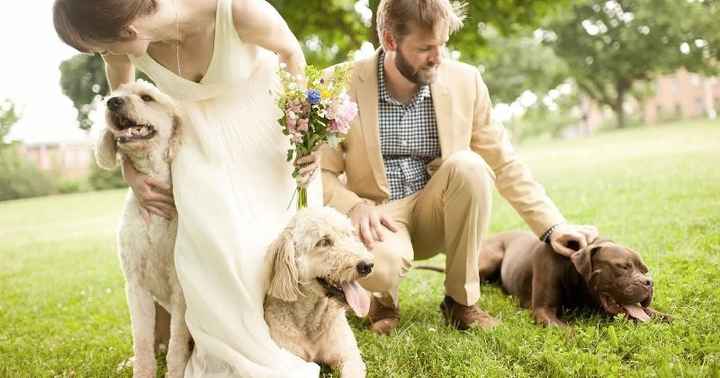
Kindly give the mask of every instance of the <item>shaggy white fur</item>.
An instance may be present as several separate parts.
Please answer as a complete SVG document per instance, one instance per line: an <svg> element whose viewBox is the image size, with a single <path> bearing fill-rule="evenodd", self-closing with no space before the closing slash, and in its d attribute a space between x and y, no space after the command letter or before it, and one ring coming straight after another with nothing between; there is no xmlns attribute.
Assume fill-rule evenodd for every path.
<svg viewBox="0 0 720 378"><path fill-rule="evenodd" d="M151 216L147 222L143 219L139 203L132 192L128 191L118 234L118 250L125 278L128 303L131 317L134 348L133 377L156 377L156 363L154 350L155 340L155 301L164 307L171 316L170 337L167 355L168 377L182 377L189 357L191 337L185 322L185 300L176 274L174 260L174 248L177 225L177 220L169 221L157 216ZM179 143L180 119L179 111L172 99L147 82L140 81L124 85L112 93L107 101L106 127L100 134L100 138L96 146L96 160L101 167L109 169L116 166L118 154L124 155L140 173L169 184L171 180L170 165Z"/></svg>
<svg viewBox="0 0 720 378"><path fill-rule="evenodd" d="M370 300L368 294L358 285L357 280L369 274L373 266L373 257L359 240L349 219L332 208L301 209L294 217L286 229L272 245L270 253L273 269L269 291L265 301L265 318L269 326L272 338L281 346L308 361L323 363L340 370L342 378L355 377L364 377L366 369L352 331L344 314L348 305L359 316L367 315Z"/></svg>

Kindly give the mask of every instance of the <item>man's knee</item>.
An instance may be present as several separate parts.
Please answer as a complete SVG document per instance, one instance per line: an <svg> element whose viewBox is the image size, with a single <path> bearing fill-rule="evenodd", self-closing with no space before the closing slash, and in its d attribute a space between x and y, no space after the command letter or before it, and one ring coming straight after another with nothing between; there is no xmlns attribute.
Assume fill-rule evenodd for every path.
<svg viewBox="0 0 720 378"><path fill-rule="evenodd" d="M492 170L482 157L474 152L465 150L453 153L444 163L450 171L450 180L456 180L465 183L469 183L473 192L489 191L494 186L494 174Z"/></svg>
<svg viewBox="0 0 720 378"><path fill-rule="evenodd" d="M386 235L386 241L379 243L370 251L374 256L374 266L370 275L358 282L367 290L375 292L387 292L397 288L401 279L405 276L412 266L413 253L411 245L408 240L398 240L400 237Z"/></svg>

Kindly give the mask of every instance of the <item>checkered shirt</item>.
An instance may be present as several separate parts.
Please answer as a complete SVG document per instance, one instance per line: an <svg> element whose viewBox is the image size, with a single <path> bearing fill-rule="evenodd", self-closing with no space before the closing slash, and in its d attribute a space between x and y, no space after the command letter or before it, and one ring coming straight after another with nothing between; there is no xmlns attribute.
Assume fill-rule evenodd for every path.
<svg viewBox="0 0 720 378"><path fill-rule="evenodd" d="M390 186L390 200L397 200L411 195L424 188L430 178L425 167L429 162L441 156L436 119L429 85L422 86L414 98L407 104L403 104L392 98L386 88L384 73L384 54L380 53L378 67L379 97L379 124L381 151L384 161L386 175Z"/></svg>

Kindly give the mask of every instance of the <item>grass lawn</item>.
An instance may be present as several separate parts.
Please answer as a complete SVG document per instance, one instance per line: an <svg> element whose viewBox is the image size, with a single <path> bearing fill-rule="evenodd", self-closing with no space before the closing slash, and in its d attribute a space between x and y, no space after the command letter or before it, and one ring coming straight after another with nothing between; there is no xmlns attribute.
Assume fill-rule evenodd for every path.
<svg viewBox="0 0 720 378"><path fill-rule="evenodd" d="M351 319L371 377L491 377L524 376L720 377L720 122L691 122L667 126L619 131L584 139L520 146L519 152L571 222L596 224L603 234L642 253L656 283L655 307L674 316L675 322L637 325L620 318L608 320L589 314L575 314L570 329L543 329L534 325L529 314L493 285L483 285L480 306L502 320L502 325L493 331L459 332L445 326L437 306L442 298L442 275L433 272L411 271L401 289L401 327L392 337L379 337L366 331L362 321ZM131 370L115 370L131 353L131 340L123 279L114 249L114 234L124 191L110 191L0 203L0 377L130 377ZM505 202L497 198L491 231L525 228L524 223ZM441 265L442 257L432 262Z"/></svg>

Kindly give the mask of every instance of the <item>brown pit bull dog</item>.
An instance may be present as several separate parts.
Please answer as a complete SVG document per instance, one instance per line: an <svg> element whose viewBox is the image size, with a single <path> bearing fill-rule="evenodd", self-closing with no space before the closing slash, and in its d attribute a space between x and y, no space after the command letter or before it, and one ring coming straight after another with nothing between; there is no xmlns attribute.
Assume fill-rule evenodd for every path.
<svg viewBox="0 0 720 378"><path fill-rule="evenodd" d="M547 244L540 241L532 233L516 231L499 234L483 243L483 254L488 257L480 260L490 262L480 267L480 280L490 280L499 273L501 285L506 292L519 298L521 306L531 309L536 321L543 325L567 325L557 317L561 309L584 307L595 309L610 315L623 313L629 318L644 322L654 317L668 321L670 317L649 307L653 296L653 283L648 274L648 269L637 252L609 240L598 238L589 245L572 255L570 259L558 254Z"/></svg>

